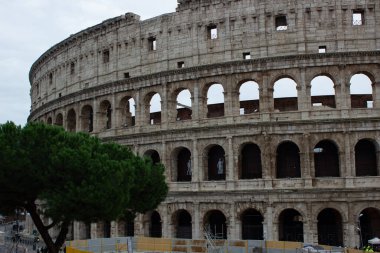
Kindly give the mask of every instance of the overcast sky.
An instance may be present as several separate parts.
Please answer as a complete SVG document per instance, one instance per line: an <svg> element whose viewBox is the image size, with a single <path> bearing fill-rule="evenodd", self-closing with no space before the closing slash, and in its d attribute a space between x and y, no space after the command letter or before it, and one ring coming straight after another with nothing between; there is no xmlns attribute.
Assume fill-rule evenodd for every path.
<svg viewBox="0 0 380 253"><path fill-rule="evenodd" d="M102 22L104 20L130 12L140 15L142 20L166 13L174 12L177 5L177 0L0 0L1 7L0 14L0 123L4 123L9 120L21 125L25 125L30 109L30 99L29 95L30 87L28 76L31 65L42 54L52 46L79 31Z"/></svg>

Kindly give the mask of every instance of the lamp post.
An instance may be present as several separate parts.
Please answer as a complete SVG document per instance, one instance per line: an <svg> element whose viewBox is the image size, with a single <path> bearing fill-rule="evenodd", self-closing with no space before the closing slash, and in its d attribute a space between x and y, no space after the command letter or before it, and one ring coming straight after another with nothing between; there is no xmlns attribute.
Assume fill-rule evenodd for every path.
<svg viewBox="0 0 380 253"><path fill-rule="evenodd" d="M364 245L363 244L362 231L360 217L364 216L363 215L362 212L358 217L358 227L360 239L360 248L362 249Z"/></svg>

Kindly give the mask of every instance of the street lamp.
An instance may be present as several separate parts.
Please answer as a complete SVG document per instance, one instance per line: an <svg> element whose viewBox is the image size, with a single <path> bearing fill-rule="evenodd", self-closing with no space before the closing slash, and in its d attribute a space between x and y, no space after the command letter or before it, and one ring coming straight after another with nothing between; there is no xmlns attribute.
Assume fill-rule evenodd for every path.
<svg viewBox="0 0 380 253"><path fill-rule="evenodd" d="M363 244L362 232L361 225L360 217L364 216L363 215L362 212L358 217L358 227L359 225L358 229L360 238L360 248L362 249L364 245Z"/></svg>

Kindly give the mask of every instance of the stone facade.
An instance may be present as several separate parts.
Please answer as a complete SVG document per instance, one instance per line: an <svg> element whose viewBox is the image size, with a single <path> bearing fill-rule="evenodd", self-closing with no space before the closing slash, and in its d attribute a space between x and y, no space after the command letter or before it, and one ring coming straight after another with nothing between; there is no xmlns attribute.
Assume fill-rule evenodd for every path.
<svg viewBox="0 0 380 253"><path fill-rule="evenodd" d="M138 217L133 224L124 221L89 225L74 223L73 232L75 239L132 234L169 237L202 238L205 228L213 235L231 239L291 240L358 247L361 240L380 234L380 173L379 164L380 120L380 2L375 0L300 1L248 0L179 0L176 12L141 21L138 15L130 13L111 19L73 35L49 49L33 64L30 73L32 107L29 121L41 121L64 126L68 131L87 131L107 141L114 141L128 146L138 154L150 156L153 160L164 164L170 191L165 201L154 211ZM369 81L372 92L368 94L355 94L351 89L351 79L358 74L365 75ZM327 77L333 84L333 94L313 95L313 80L319 76ZM296 96L278 98L275 94L277 81L285 78L293 80ZM245 101L239 100L240 88L247 82L257 84L258 98ZM208 91L216 84L222 87L223 103L209 104ZM190 105L182 106L177 97L184 90L190 93ZM161 110L153 111L149 105L156 94L160 97ZM191 171L185 171L188 163Z"/></svg>

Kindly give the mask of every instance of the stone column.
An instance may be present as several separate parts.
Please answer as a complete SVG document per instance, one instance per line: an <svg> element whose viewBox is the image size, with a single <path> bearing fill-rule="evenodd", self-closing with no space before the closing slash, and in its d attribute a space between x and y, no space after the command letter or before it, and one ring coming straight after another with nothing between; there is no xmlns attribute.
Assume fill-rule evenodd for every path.
<svg viewBox="0 0 380 253"><path fill-rule="evenodd" d="M313 154L311 151L312 150L310 146L310 134L308 133L304 133L303 136L303 146L302 144L303 151L301 154L301 165L302 173L301 178L305 178L305 187L310 188L312 187L311 158Z"/></svg>
<svg viewBox="0 0 380 253"><path fill-rule="evenodd" d="M227 214L227 223L228 221L227 228L227 239L232 240L234 240L238 238L236 235L237 235L236 227L235 212L235 208L234 204L231 204L229 209L230 209L228 213ZM229 220L228 218L229 215Z"/></svg>
<svg viewBox="0 0 380 253"><path fill-rule="evenodd" d="M193 239L199 239L203 238L203 234L201 230L203 226L202 226L200 218L200 210L199 203L193 203L194 212L194 216L192 222L192 230Z"/></svg>
<svg viewBox="0 0 380 253"><path fill-rule="evenodd" d="M194 89L192 95L191 102L192 100L192 121L197 121L199 120L200 108L200 103L199 99L200 99L199 95L199 91L198 84L195 84L193 85Z"/></svg>
<svg viewBox="0 0 380 253"><path fill-rule="evenodd" d="M112 221L111 223L110 221L110 226L111 226L110 231L110 235L111 239L113 237L117 237L119 236L118 231L118 223L116 221Z"/></svg>
<svg viewBox="0 0 380 253"><path fill-rule="evenodd" d="M99 238L98 237L97 229L98 229L97 223L93 222L95 223L91 223L90 228L91 239Z"/></svg>
<svg viewBox="0 0 380 253"><path fill-rule="evenodd" d="M234 168L233 163L234 165L233 156L233 151L232 136L228 136L227 138L228 144L228 151L227 160L228 162L226 172L226 180L229 181L233 181L235 172L234 173Z"/></svg>
<svg viewBox="0 0 380 253"><path fill-rule="evenodd" d="M171 174L170 167L171 169L170 163L170 159L168 159L167 154L167 146L165 141L162 141L161 159L161 163L164 165L165 169L164 176L165 174L166 181L171 181Z"/></svg>
<svg viewBox="0 0 380 253"><path fill-rule="evenodd" d="M166 125L169 123L170 113L170 107L169 109L170 102L168 96L168 92L167 83L164 83L160 86L162 87L161 106L161 125Z"/></svg>
<svg viewBox="0 0 380 253"><path fill-rule="evenodd" d="M380 108L380 81L376 81L372 84L373 96L373 108Z"/></svg>
<svg viewBox="0 0 380 253"><path fill-rule="evenodd" d="M170 218L168 214L168 210L167 205L163 205L162 209L159 211L163 210L162 211L161 213L160 211L161 221L162 237L165 238L170 238L169 229L170 225L169 227Z"/></svg>
<svg viewBox="0 0 380 253"><path fill-rule="evenodd" d="M200 174L201 168L199 165L199 157L197 143L197 139L194 138L192 141L193 142L192 153L191 158L192 156L192 182L200 182Z"/></svg>
<svg viewBox="0 0 380 253"><path fill-rule="evenodd" d="M269 204L266 209L266 213L264 216L265 218L263 226L264 232L264 240L275 240L274 236L273 235L273 226L275 225L273 222L273 207Z"/></svg>
<svg viewBox="0 0 380 253"><path fill-rule="evenodd" d="M115 94L112 94L112 97L110 102L111 104L111 129L114 129L119 127L119 125L117 125L117 119L118 117L116 107L116 99Z"/></svg>
<svg viewBox="0 0 380 253"><path fill-rule="evenodd" d="M144 125L145 113L144 102L142 96L142 90L140 89L138 89L137 93L136 91L135 112L135 125L138 127L140 127Z"/></svg>

